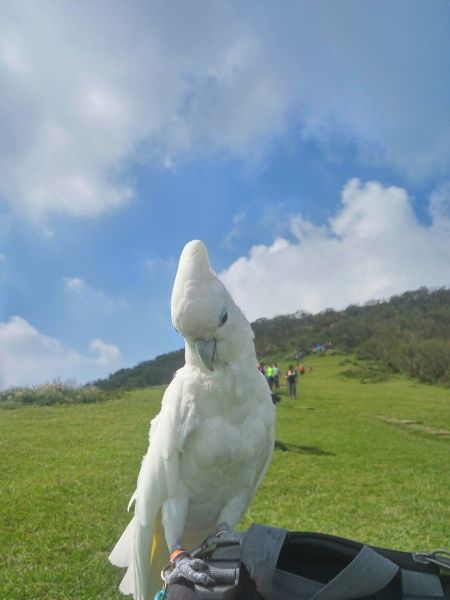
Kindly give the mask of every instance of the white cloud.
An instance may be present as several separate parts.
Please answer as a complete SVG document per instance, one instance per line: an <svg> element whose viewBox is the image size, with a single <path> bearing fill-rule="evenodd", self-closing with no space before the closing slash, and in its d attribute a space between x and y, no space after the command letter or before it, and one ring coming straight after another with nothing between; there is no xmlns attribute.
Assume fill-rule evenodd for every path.
<svg viewBox="0 0 450 600"><path fill-rule="evenodd" d="M99 0L93 3L53 2L27 3L3 2L0 11L0 128L0 196L16 213L38 219L51 212L90 217L119 206L131 199L135 190L126 168L135 161L151 162L173 170L179 160L191 159L203 151L224 151L249 160L263 153L267 142L288 129L298 129L300 137L314 140L329 157L341 153L343 141L356 147L362 160L391 165L412 177L421 178L446 173L450 152L450 132L447 118L449 95L439 83L446 80L448 71L448 38L444 25L448 13L444 3L423 7L419 2L408 9L407 20L401 9L384 4L383 31L379 31L379 6L354 2L350 10L304 2L286 3L281 11L271 3L261 3L256 10L247 3L137 2L133 4Z"/></svg>
<svg viewBox="0 0 450 600"><path fill-rule="evenodd" d="M232 227L224 237L223 245L227 247L232 248L234 244L236 239L241 235L247 220L247 212L241 209L234 213L232 217Z"/></svg>
<svg viewBox="0 0 450 600"><path fill-rule="evenodd" d="M448 182L443 184L431 194L430 203L430 213L435 227L441 231L441 234L446 235L450 238L450 182Z"/></svg>
<svg viewBox="0 0 450 600"><path fill-rule="evenodd" d="M97 353L96 363L100 366L106 369L113 365L118 366L120 359L120 351L116 345L108 344L97 338L90 343L89 347L91 351Z"/></svg>
<svg viewBox="0 0 450 600"><path fill-rule="evenodd" d="M96 289L88 283L81 277L66 277L63 281L64 289L68 298L71 309L75 312L81 313L85 319L88 313L98 318L99 314L112 313L127 307L126 299L107 296L105 293Z"/></svg>
<svg viewBox="0 0 450 600"><path fill-rule="evenodd" d="M109 371L118 368L121 358L119 349L114 345L108 344L98 339L93 340L90 345L91 355L84 355L65 345L58 340L40 332L24 319L17 315L5 322L0 322L0 389L12 386L43 383L60 377L62 380L73 379L83 382L107 375Z"/></svg>
<svg viewBox="0 0 450 600"><path fill-rule="evenodd" d="M450 239L449 186L444 186L432 195L430 203L431 225L421 224L416 217L406 190L396 187L386 187L375 181L364 184L355 178L343 188L340 210L324 226L318 227L297 215L290 220L290 231L293 241L278 237L272 245L253 246L248 257L241 257L222 273L221 277L236 301L251 319L292 313L298 310L317 312L326 308L341 309L352 303L362 303L373 299L386 298L394 294L424 286L450 286Z"/></svg>
<svg viewBox="0 0 450 600"><path fill-rule="evenodd" d="M173 257L167 258L154 257L145 260L144 265L147 270L152 273L157 273L159 274L164 273L168 273L172 274L175 269L176 271L177 262Z"/></svg>

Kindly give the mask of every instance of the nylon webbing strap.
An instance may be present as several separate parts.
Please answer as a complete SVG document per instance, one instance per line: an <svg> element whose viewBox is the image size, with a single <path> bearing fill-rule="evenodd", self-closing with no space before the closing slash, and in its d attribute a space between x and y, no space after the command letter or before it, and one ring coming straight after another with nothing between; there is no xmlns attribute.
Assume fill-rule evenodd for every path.
<svg viewBox="0 0 450 600"><path fill-rule="evenodd" d="M271 600L310 600L323 586L323 584L317 582L276 568L275 572L271 597Z"/></svg>
<svg viewBox="0 0 450 600"><path fill-rule="evenodd" d="M315 595L313 596L313 600L350 600L354 598L362 598L376 593L380 591L388 585L398 571L399 567L388 559L382 556L367 546L363 546L361 550L351 563L345 568L332 580Z"/></svg>
<svg viewBox="0 0 450 600"><path fill-rule="evenodd" d="M242 540L241 551L241 561L245 566L249 574L257 586L258 592L267 600L271 599L271 594L275 570L281 548L288 532L286 529L282 529L252 524Z"/></svg>
<svg viewBox="0 0 450 600"><path fill-rule="evenodd" d="M438 576L433 574L413 571L401 569L401 577L403 597L411 598L411 600L423 598L444 598L444 592Z"/></svg>
<svg viewBox="0 0 450 600"><path fill-rule="evenodd" d="M284 529L271 528L253 524L243 538L241 550L241 560L257 587L258 591L265 600L289 600L294 597L298 600L350 600L370 596L383 590L392 580L399 571L398 565L365 545L351 563L326 585L275 568L288 531ZM403 600L433 600L437 598L445 598L439 578L433 574L400 569ZM292 596L293 591L297 592Z"/></svg>

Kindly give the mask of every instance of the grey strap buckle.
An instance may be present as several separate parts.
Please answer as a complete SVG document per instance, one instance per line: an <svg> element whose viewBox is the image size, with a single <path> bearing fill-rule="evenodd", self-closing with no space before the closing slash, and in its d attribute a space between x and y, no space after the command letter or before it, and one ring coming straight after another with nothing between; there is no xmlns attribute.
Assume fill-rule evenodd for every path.
<svg viewBox="0 0 450 600"><path fill-rule="evenodd" d="M434 564L442 568L450 570L450 551L445 549L440 549L430 552L425 552L421 551L419 552L413 553L413 558L416 562L424 564Z"/></svg>

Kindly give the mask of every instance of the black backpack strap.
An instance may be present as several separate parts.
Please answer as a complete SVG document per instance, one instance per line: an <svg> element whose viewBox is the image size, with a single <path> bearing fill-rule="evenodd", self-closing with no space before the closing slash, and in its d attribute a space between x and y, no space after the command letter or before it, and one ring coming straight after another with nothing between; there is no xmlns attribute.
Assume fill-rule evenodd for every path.
<svg viewBox="0 0 450 600"><path fill-rule="evenodd" d="M244 536L241 545L241 560L252 580L256 583L257 589L263 598L268 600L271 596L276 565L278 560L279 554L289 530L264 526L253 523Z"/></svg>
<svg viewBox="0 0 450 600"><path fill-rule="evenodd" d="M346 567L333 579L320 590L313 598L315 600L350 600L354 598L363 598L374 594L384 589L394 577L398 571L399 567L367 546L363 546L361 550L349 565Z"/></svg>
<svg viewBox="0 0 450 600"><path fill-rule="evenodd" d="M285 600L294 588L298 590L296 596L300 599L300 590L304 590L303 598L310 598L316 600L349 600L371 595L381 590L391 581L398 571L399 567L367 546L364 546L351 563L338 574L332 581L324 585L302 577L276 569L279 554L287 534L287 530L267 527L253 524L244 537L242 544L241 559L251 577L256 584L258 591L265 600Z"/></svg>
<svg viewBox="0 0 450 600"><path fill-rule="evenodd" d="M363 546L351 562L330 581L325 585L316 581L276 568L281 549L287 536L287 530L253 524L243 537L241 549L241 561L257 588L258 593L266 600L330 600L348 600L369 597L385 589L399 572L401 581L402 600L434 600L446 598L438 574L410 570L401 568L394 562L368 546Z"/></svg>
<svg viewBox="0 0 450 600"><path fill-rule="evenodd" d="M311 600L318 591L323 588L323 584L317 582L307 578L276 568L273 583L271 600Z"/></svg>
<svg viewBox="0 0 450 600"><path fill-rule="evenodd" d="M403 600L435 600L439 598L445 598L442 586L438 576L430 573L426 573L401 569L401 579L403 596Z"/></svg>

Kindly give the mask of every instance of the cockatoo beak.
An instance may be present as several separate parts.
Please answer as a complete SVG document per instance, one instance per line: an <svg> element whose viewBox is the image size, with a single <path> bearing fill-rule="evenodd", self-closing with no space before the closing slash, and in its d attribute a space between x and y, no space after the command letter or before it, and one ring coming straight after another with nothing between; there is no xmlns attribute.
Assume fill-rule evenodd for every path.
<svg viewBox="0 0 450 600"><path fill-rule="evenodd" d="M212 371L214 370L213 366L213 362L216 354L216 340L217 339L213 338L208 340L198 339L195 343L198 353L202 361L207 368Z"/></svg>

